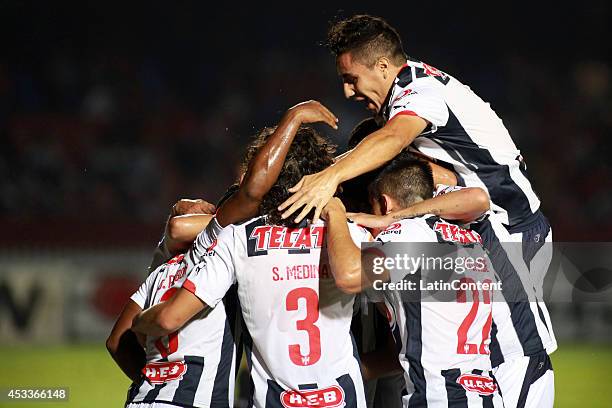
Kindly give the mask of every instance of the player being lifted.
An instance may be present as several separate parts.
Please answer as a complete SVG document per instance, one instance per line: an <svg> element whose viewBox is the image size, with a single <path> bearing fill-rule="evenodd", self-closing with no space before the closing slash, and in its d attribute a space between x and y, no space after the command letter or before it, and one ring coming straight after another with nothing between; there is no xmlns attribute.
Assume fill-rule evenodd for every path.
<svg viewBox="0 0 612 408"><path fill-rule="evenodd" d="M268 129L266 143L250 150L245 161L248 167L240 185L232 189L218 209L216 217L200 214L180 215L175 213L177 207L185 204L193 206L203 203L180 201L173 210L173 216L168 222L161 253L171 256L195 242L187 253L177 255L154 270L125 307L107 341L109 351L120 367L134 382L128 394L128 407L171 404L200 407L233 407L235 358L235 328L231 320L232 312L221 302L214 308L200 313L178 330L172 330L161 336L147 336L145 345L146 357L130 329L133 319L144 309L167 300L184 284L188 269L211 254L213 243L223 226L249 218L258 212L263 197L274 183L282 167L290 144L302 123L324 122L336 128L336 117L317 101L309 101L295 106L289 110L275 129ZM172 323L160 314L158 322L164 327Z"/></svg>
<svg viewBox="0 0 612 408"><path fill-rule="evenodd" d="M425 155L452 165L462 185L484 188L490 198L493 217L505 226L505 231L498 230L496 241L516 243L517 255L505 253L498 259L492 259L496 270L501 270L500 264L512 263L507 277L517 278L517 285L504 285L511 293L503 293L507 299L506 310L501 307L493 325L494 336L491 356L506 406L552 406L554 390L553 374L548 353L553 352L557 346L548 312L542 300L542 283L551 255L551 246L544 243L552 241L551 227L539 209L540 203L526 176L526 165L503 123L490 106L455 78L422 62L409 59L404 51L398 32L382 19L366 15L358 15L334 24L328 34L328 45L336 57L336 67L342 79L345 96L350 100L365 103L368 110L376 113L383 127L366 138L332 167L316 174L304 177L290 191L296 193L279 207L286 218L301 208L296 221L316 207L315 219L341 183L380 166L411 145Z"/></svg>
<svg viewBox="0 0 612 408"><path fill-rule="evenodd" d="M482 407L503 406L496 385L490 371L489 349L492 307L490 293L472 293L447 300L425 299L419 290L420 281L431 280L433 271L421 268L413 275L416 289L408 296L400 290L386 290L382 292L397 347L399 360L405 372L407 394L404 398L404 407ZM433 179L427 163L412 159L398 158L385 167L370 185L372 207L377 214L404 208L416 202L427 200L433 195ZM362 257L359 249L351 240L346 227L346 213L340 200L334 198L326 206L323 213L328 229L327 246L332 272L339 287L347 293L357 293L376 285L369 274L372 259L367 256ZM439 217L430 214L421 217L401 220L377 236L377 240L383 242L428 243L448 242L458 247L480 245L478 234L452 226ZM472 278L482 282L493 281L492 269L475 270L462 273L463 279ZM393 271L381 275L381 281L397 283L405 277L406 271L398 275ZM443 234L444 227L453 228L465 234Z"/></svg>

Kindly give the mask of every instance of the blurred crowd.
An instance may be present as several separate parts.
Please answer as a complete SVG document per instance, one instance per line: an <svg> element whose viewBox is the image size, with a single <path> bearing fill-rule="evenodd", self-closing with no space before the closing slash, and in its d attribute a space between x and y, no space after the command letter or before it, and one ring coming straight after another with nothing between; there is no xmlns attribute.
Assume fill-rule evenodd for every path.
<svg viewBox="0 0 612 408"><path fill-rule="evenodd" d="M224 50L220 38L213 53L200 48L191 51L205 56L180 59L187 46L173 52L112 52L98 40L85 52L64 42L24 59L0 58L0 213L3 220L30 222L57 220L82 224L104 222L160 224L174 201L181 197L202 197L214 202L236 176L243 149L257 129L277 122L285 109L304 99L320 99L340 117L342 127L334 137L342 151L349 129L367 113L342 100L340 83L335 77L333 58L315 43L324 37L324 24L316 37L293 46L270 28L237 50ZM542 200L545 214L550 218L558 240L605 240L612 235L611 153L612 107L612 72L608 62L587 56L560 64L558 60L534 59L515 51L500 51L493 56L430 51L422 55L424 46L418 47L414 54L408 44L407 52L447 72L469 85L499 113L527 161L530 178Z"/></svg>

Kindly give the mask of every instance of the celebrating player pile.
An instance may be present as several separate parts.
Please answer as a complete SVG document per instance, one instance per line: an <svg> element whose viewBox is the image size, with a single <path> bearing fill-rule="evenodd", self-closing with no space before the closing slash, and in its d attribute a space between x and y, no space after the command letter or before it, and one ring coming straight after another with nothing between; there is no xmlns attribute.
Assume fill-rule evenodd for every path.
<svg viewBox="0 0 612 408"><path fill-rule="evenodd" d="M106 345L118 364L133 381L127 401L129 407L193 406L198 407L232 407L235 364L243 337L250 377L250 404L259 407L367 407L363 380L404 373L383 406L426 407L551 407L554 394L553 373L548 354L557 348L551 324L540 287L550 258L551 230L526 176L524 161L502 123L489 105L456 79L424 63L407 58L397 32L380 18L363 15L336 23L329 32L328 43L335 55L347 99L363 102L377 116L360 124L353 134L354 149L334 160L332 144L305 123L323 122L336 129L336 117L318 102L311 101L291 107L276 128L264 130L250 148L245 161L246 171L239 184L230 190L214 215L173 213L159 251L167 261L154 270L121 314ZM453 300L425 301L393 290L371 291L371 256L360 253L359 245L372 242L445 243L447 251L487 250L487 268L467 268L464 279L483 278L503 284L499 299L487 291L457 292ZM387 317L394 344L362 356L361 368L350 330L356 293L364 291ZM352 211L370 210L373 215L349 212L348 217L372 230L347 221L344 205L335 195L343 184L342 198ZM387 269L378 277L386 282L399 282L404 276ZM243 335L233 313L238 307L244 320ZM425 280L434 272L421 267L415 276ZM288 217L302 208L295 219Z"/></svg>

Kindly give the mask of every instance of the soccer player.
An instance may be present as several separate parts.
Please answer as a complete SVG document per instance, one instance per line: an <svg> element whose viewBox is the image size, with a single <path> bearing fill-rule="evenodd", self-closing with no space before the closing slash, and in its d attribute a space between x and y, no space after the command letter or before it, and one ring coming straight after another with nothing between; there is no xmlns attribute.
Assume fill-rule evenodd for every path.
<svg viewBox="0 0 612 408"><path fill-rule="evenodd" d="M465 294L457 293L457 301L440 301L422 299L420 295L420 281L431 279L426 268L422 267L415 273L417 277L416 296L404 297L400 290L385 290L383 294L397 347L399 360L405 372L407 395L403 397L404 407L484 407L503 406L491 371L491 365L488 353L492 312L490 292L473 293L469 301ZM429 166L421 161L397 159L385 167L370 186L373 209L378 214L407 206L415 202L430 198L433 194L433 180ZM368 265L363 265L360 250L351 240L346 226L344 205L337 199L332 199L322 212L328 227L327 246L331 269L338 286L347 293L357 293L376 285L367 273ZM446 242L458 246L480 246L479 235L450 224L436 216L430 214L421 217L402 220L378 235L376 239L383 242L430 243ZM479 274L478 281L493 280L492 270L467 270L463 274L465 280ZM391 270L381 281L400 282L406 272L395 275ZM443 232L452 229L455 233L449 234Z"/></svg>
<svg viewBox="0 0 612 408"><path fill-rule="evenodd" d="M364 103L368 110L376 113L383 127L366 138L332 167L316 174L305 177L289 191L296 193L279 207L286 218L302 207L296 218L296 222L316 206L315 219L341 183L380 166L411 144L426 155L452 165L462 185L484 188L490 198L493 217L504 225L506 232L500 231L499 242L516 242L520 256L512 256L513 269L528 269L528 275L520 274L520 287L512 285L518 293L504 293L508 298L506 316L510 323L496 319L493 329L492 361L497 368L495 372L507 406L550 406L554 389L553 374L547 353L552 353L557 346L548 311L542 299L542 282L551 257L552 232L549 223L540 210L540 202L527 179L525 162L501 120L486 102L455 78L425 63L409 59L404 51L397 31L381 18L364 15L358 15L337 23L330 29L327 43L336 57L337 70L342 78L345 96L351 100ZM516 297L528 299L528 303L516 301ZM496 263L505 263L506 259L492 259Z"/></svg>
<svg viewBox="0 0 612 408"><path fill-rule="evenodd" d="M233 315L221 301L215 308L201 312L178 330L173 330L161 336L147 336L146 341L146 367L142 349L135 343L133 333L129 330L133 319L144 309L167 300L184 284L187 269L211 254L217 235L224 225L251 217L257 213L264 195L273 185L281 169L289 147L302 123L324 122L336 128L336 117L326 108L314 100L297 105L289 110L275 129L265 129L266 143L257 146L257 155L253 149L247 153L248 168L239 186L231 190L220 207L215 218L205 215L189 215L172 217L169 221L163 241L163 248L166 253L172 253L191 241L196 233L208 224L207 228L198 235L191 249L185 254L179 254L154 270L128 303L119 318L107 342L107 348L120 367L134 382L128 394L128 406L133 407L173 405L188 406L224 407L233 406L235 358L235 328L227 318ZM176 204L200 204L180 202Z"/></svg>
<svg viewBox="0 0 612 408"><path fill-rule="evenodd" d="M344 294L336 288L322 247L325 240L325 227L322 223L297 225L280 219L277 207L288 195L287 189L304 175L319 171L333 163L333 145L310 128L302 128L294 140L279 178L261 204L261 216L239 225L231 225L221 232L210 255L189 273L182 287L172 299L144 311L135 321L134 330L151 335L163 335L182 326L198 313L218 306L220 300L231 285L236 281L243 315L251 340L246 342L247 359L252 380L252 401L256 407L314 406L325 407L366 407L359 364L349 330L353 311L354 296ZM350 228L357 242L366 239L368 232L352 224Z"/></svg>

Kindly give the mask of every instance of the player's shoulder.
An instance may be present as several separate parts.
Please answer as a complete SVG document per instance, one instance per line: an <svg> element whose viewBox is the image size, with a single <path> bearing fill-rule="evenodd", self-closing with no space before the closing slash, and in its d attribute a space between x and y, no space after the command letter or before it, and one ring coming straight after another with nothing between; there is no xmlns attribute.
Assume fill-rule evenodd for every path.
<svg viewBox="0 0 612 408"><path fill-rule="evenodd" d="M450 76L444 72L424 62L413 60L408 60L398 74L394 84L396 88L400 88L404 90L411 89L413 94L419 93L414 89L423 88L427 88L443 86L447 83Z"/></svg>
<svg viewBox="0 0 612 408"><path fill-rule="evenodd" d="M363 226L356 223L351 220L347 220L349 231L352 237L360 241L371 241L371 234L369 230Z"/></svg>
<svg viewBox="0 0 612 408"><path fill-rule="evenodd" d="M428 214L423 216L418 217L401 219L390 225L384 230L379 233L376 238L379 240L391 241L426 242L435 240L435 234L432 229L430 220L439 218L433 215Z"/></svg>

